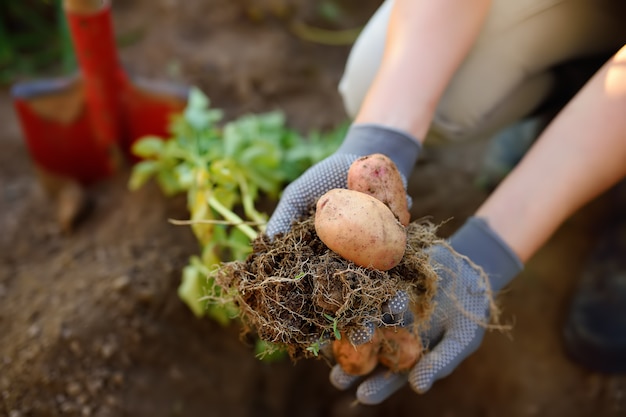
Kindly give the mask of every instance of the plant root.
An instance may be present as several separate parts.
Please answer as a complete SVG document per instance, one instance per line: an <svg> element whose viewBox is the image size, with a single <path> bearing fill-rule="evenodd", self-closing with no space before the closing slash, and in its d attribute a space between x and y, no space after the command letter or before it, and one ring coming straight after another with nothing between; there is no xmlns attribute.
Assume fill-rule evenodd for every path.
<svg viewBox="0 0 626 417"><path fill-rule="evenodd" d="M223 296L237 305L245 334L255 332L259 338L287 351L293 360L317 355L319 347L333 340L339 334L346 334L352 329L362 328L369 323L385 327L381 313L383 305L400 290L406 291L412 300L410 304L418 325L427 323L434 307L432 300L436 290L437 274L430 265L424 249L441 241L436 235L436 226L426 221L414 221L407 226L408 235L406 252L402 261L395 267L387 271L380 271L355 265L328 249L315 234L313 215L294 223L289 232L270 238L265 235L258 236L253 242L253 251L245 261L236 261L223 264L215 273L216 283L223 288Z"/></svg>

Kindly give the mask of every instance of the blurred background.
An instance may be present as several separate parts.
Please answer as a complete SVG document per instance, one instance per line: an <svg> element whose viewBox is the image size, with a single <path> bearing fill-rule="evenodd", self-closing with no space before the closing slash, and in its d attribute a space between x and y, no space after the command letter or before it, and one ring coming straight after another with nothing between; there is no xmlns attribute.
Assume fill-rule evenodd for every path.
<svg viewBox="0 0 626 417"><path fill-rule="evenodd" d="M168 219L189 219L190 202L184 192L163 193L162 182L147 181L135 190L128 189L133 167L125 164L110 177L91 184L69 201L71 219L59 217L65 208L47 190L25 140L24 126L15 113L13 85L72 76L79 70L61 0L3 0L0 4L0 274L0 414L12 417L39 416L399 416L617 416L626 414L626 379L593 374L569 361L563 351L560 331L571 293L606 204L601 200L583 209L560 229L502 296L501 302L510 331L489 333L480 349L426 395L419 396L406 387L378 407L354 404L354 391L340 392L328 384L329 365L320 359L293 363L285 357L262 361L255 357L255 340L242 339L237 322L194 313L179 295L182 273L191 258L205 250L192 228L169 224ZM200 89L226 121L276 111L284 117L279 129L310 138L313 132L327 132L320 142L341 139L341 130L349 121L336 88L352 44L381 0L119 0L111 3L115 49L127 74ZM427 146L410 181L413 218L427 217L442 225L442 236L451 232L483 201L488 192L475 184L486 140L467 143ZM69 110L61 105L46 109L50 118ZM270 214L276 199L263 200L260 210Z"/></svg>

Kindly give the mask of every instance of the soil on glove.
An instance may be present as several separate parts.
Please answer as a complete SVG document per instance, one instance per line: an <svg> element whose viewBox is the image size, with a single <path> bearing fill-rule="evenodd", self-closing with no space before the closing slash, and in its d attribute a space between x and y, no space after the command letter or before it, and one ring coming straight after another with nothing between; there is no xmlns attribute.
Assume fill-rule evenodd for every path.
<svg viewBox="0 0 626 417"><path fill-rule="evenodd" d="M270 342L287 351L294 360L318 355L310 347L334 339L336 332L348 334L371 323L382 326L383 304L400 290L410 295L410 307L416 319L414 325L421 328L427 323L433 308L432 300L436 290L437 274L429 263L425 248L440 240L435 233L436 229L433 224L414 222L408 225L406 250L402 261L388 272L358 266L330 250L315 234L314 215L296 222L288 232L271 239L262 234L253 244L253 252L245 261L227 263L216 273L217 280L239 309L246 330L253 331L264 341Z"/></svg>

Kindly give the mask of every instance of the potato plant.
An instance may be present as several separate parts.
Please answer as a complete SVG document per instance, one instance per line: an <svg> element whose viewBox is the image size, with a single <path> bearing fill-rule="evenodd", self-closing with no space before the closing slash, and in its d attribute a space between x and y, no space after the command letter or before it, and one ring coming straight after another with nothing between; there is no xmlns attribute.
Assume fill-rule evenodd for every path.
<svg viewBox="0 0 626 417"><path fill-rule="evenodd" d="M366 375L380 364L394 372L404 372L416 363L422 352L421 341L417 334L429 321L438 278L425 249L442 240L436 236L436 226L427 221L411 221L403 180L393 162L386 155L372 154L356 159L347 173L347 189L340 188L329 190L312 205L310 212L294 222L288 231L271 239L262 234L252 242L252 253L243 261L228 262L220 267L215 275L217 283L238 306L245 333L252 333L287 352L292 359L332 356L345 373L352 375ZM410 327L405 328L389 322L384 318L387 301L398 295L399 290L408 295L408 305L415 320ZM347 335L355 335L373 325L375 329L370 340L356 345Z"/></svg>
<svg viewBox="0 0 626 417"><path fill-rule="evenodd" d="M190 220L181 223L190 224L200 246L200 253L192 257L183 272L178 294L198 317L206 315L226 324L233 315L232 307L219 306L207 302L207 298L219 291L210 275L221 262L243 259L251 250L251 242L264 228L268 215L259 208L262 197L275 201L285 185L297 177L308 167L327 156L338 146L345 132L345 124L328 133L313 132L306 138L286 126L284 115L278 111L259 114L249 114L224 123L221 110L210 107L209 99L198 89L192 89L186 110L174 117L170 126L171 137L167 138L148 136L137 141L131 150L142 160L133 167L129 183L130 189L137 189L151 179L155 180L165 194L169 196L180 193L186 193Z"/></svg>

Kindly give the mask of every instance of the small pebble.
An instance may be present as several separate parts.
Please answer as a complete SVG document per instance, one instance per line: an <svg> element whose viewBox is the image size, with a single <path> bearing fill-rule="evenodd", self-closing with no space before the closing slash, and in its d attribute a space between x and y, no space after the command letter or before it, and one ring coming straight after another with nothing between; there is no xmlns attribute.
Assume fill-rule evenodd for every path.
<svg viewBox="0 0 626 417"><path fill-rule="evenodd" d="M112 284L112 288L116 291L122 291L127 288L130 284L130 279L126 274L115 279Z"/></svg>

